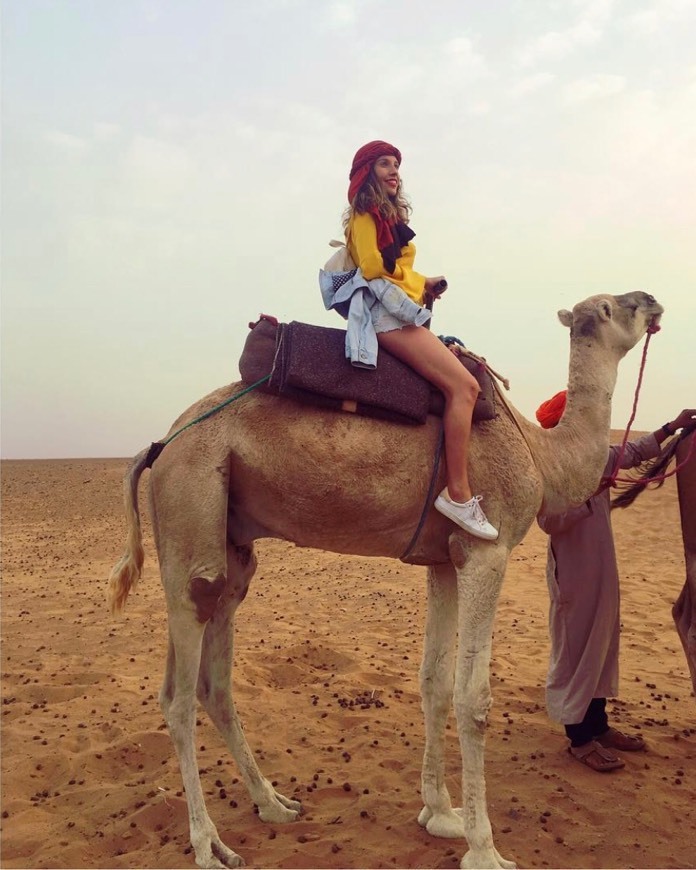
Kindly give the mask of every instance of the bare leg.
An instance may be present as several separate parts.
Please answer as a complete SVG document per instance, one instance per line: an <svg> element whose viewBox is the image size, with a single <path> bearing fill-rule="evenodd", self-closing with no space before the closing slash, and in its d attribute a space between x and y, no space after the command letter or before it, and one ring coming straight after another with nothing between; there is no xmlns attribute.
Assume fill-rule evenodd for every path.
<svg viewBox="0 0 696 870"><path fill-rule="evenodd" d="M407 364L443 392L445 400L445 409L443 417L447 471L447 484L450 497L457 502L467 502L472 496L467 467L467 461L473 411L479 389L478 382L434 334L424 327L409 325L401 329L378 334L378 343L386 350Z"/></svg>

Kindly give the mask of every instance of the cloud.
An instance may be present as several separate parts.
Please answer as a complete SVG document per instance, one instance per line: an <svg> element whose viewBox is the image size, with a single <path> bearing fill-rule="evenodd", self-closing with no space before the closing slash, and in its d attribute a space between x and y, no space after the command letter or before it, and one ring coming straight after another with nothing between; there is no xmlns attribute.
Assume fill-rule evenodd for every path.
<svg viewBox="0 0 696 870"><path fill-rule="evenodd" d="M519 56L519 63L524 68L536 65L536 63L562 60L574 52L578 47L590 45L599 41L602 33L592 25L586 22L581 23L565 31L554 31L548 32L535 39L521 50Z"/></svg>
<svg viewBox="0 0 696 870"><path fill-rule="evenodd" d="M463 107L465 112L469 115L474 116L481 116L489 114L492 112L492 106L490 102L484 99L475 99L475 98L468 101L466 105Z"/></svg>
<svg viewBox="0 0 696 870"><path fill-rule="evenodd" d="M480 114L489 112L487 96L482 90L481 83L492 76L484 54L479 50L475 36L461 34L436 43L425 44L383 43L361 58L361 62L353 68L344 94L346 114L361 118L364 124L380 126L383 130L388 126L401 125L405 118L403 106L408 105L410 111L422 117L436 118L439 125L444 117L451 118L452 114Z"/></svg>
<svg viewBox="0 0 696 870"><path fill-rule="evenodd" d="M577 20L568 28L549 31L533 39L518 52L517 59L520 66L524 68L534 66L539 63L563 60L582 48L597 44L602 38L610 22L613 6L613 0L576 0L574 6L580 10Z"/></svg>
<svg viewBox="0 0 696 870"><path fill-rule="evenodd" d="M556 77L554 74L543 72L538 73L526 76L516 81L510 88L510 94L514 96L520 96L533 93L544 87L554 81Z"/></svg>
<svg viewBox="0 0 696 870"><path fill-rule="evenodd" d="M696 138L696 88L675 89L668 97L649 91L643 91L623 100L612 117L604 146L615 176L624 182L626 202L630 202L633 216L639 213L648 221L659 220L663 226L676 226L692 227L696 217L696 182L693 171L693 151Z"/></svg>
<svg viewBox="0 0 696 870"><path fill-rule="evenodd" d="M122 127L118 124L105 122L96 122L93 127L95 141L107 141L116 138L121 132Z"/></svg>
<svg viewBox="0 0 696 870"><path fill-rule="evenodd" d="M597 74L574 80L566 86L564 94L566 104L576 104L598 99L604 99L621 93L626 88L626 80L623 76L607 74Z"/></svg>
<svg viewBox="0 0 696 870"><path fill-rule="evenodd" d="M444 52L449 60L451 71L465 76L470 79L478 77L486 72L486 63L482 54L477 49L473 38L466 36L458 36L447 41L444 46Z"/></svg>
<svg viewBox="0 0 696 870"><path fill-rule="evenodd" d="M330 29L334 30L352 26L357 21L357 4L351 0L336 0L327 4L324 10L323 19L325 25Z"/></svg>
<svg viewBox="0 0 696 870"><path fill-rule="evenodd" d="M127 164L134 174L142 179L158 180L165 179L183 179L189 172L191 168L191 161L185 149L173 143L137 134L133 139L126 158Z"/></svg>
<svg viewBox="0 0 696 870"><path fill-rule="evenodd" d="M67 152L83 152L90 146L86 140L74 135L58 130L49 130L44 135L44 139L51 144Z"/></svg>
<svg viewBox="0 0 696 870"><path fill-rule="evenodd" d="M624 20L625 25L628 31L640 36L653 36L666 27L694 15L696 11L696 6L692 0L655 0L651 5L627 16Z"/></svg>
<svg viewBox="0 0 696 870"><path fill-rule="evenodd" d="M163 12L162 3L158 0L149 0L144 5L142 9L143 19L149 24L157 23L161 20Z"/></svg>
<svg viewBox="0 0 696 870"><path fill-rule="evenodd" d="M615 0L573 0L573 5L577 8L581 10L581 16L583 19L593 21L597 23L606 23L610 18L615 5Z"/></svg>

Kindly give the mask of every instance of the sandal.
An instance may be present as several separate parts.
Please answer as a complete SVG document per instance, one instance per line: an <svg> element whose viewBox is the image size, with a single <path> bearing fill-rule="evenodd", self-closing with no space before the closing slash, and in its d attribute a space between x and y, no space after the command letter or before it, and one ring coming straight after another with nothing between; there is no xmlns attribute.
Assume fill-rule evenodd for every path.
<svg viewBox="0 0 696 870"><path fill-rule="evenodd" d="M625 762L616 756L597 741L598 740L594 740L577 747L569 746L568 750L571 755L581 763L598 772L606 772L625 767Z"/></svg>
<svg viewBox="0 0 696 870"><path fill-rule="evenodd" d="M610 726L602 735L595 737L595 741L605 748L616 749L622 751L638 751L645 748L645 741L640 735L628 735Z"/></svg>

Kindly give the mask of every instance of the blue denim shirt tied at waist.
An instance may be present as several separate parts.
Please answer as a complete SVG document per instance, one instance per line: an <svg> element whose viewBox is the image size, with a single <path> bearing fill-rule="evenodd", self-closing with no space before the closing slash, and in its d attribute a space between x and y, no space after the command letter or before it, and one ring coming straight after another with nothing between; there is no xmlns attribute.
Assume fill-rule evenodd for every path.
<svg viewBox="0 0 696 870"><path fill-rule="evenodd" d="M326 310L334 309L347 321L345 355L355 367L376 369L378 349L377 337L372 318L372 309L379 302L387 311L405 324L424 325L431 317L431 312L413 301L402 289L383 278L366 280L359 267L346 272L328 272L323 269L319 270L319 282L323 300Z"/></svg>

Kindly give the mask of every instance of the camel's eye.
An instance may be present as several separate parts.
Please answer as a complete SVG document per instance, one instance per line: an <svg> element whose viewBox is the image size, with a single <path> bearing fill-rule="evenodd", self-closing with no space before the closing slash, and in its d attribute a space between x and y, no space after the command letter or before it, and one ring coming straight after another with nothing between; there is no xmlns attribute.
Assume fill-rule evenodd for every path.
<svg viewBox="0 0 696 870"><path fill-rule="evenodd" d="M655 297L649 294L647 296L647 300L648 304L654 304L657 302L656 301Z"/></svg>

